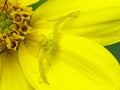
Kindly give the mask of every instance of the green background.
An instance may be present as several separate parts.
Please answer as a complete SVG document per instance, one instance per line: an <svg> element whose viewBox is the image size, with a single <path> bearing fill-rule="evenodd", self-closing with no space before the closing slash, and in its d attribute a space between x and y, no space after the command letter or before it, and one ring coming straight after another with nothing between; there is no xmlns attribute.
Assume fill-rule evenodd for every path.
<svg viewBox="0 0 120 90"><path fill-rule="evenodd" d="M120 43L118 43L111 45L105 47L116 57L116 58L119 62L120 64ZM33 8L34 11L38 6L39 6L46 1L48 0L40 0L40 1L30 6L34 7Z"/></svg>
<svg viewBox="0 0 120 90"><path fill-rule="evenodd" d="M112 45L106 46L106 47L116 58L119 62L120 64L120 43L117 43Z"/></svg>

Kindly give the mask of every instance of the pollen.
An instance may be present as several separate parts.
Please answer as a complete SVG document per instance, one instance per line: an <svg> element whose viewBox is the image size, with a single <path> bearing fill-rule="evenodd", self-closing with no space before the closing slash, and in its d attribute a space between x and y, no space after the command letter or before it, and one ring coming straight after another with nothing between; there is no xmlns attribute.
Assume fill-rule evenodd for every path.
<svg viewBox="0 0 120 90"><path fill-rule="evenodd" d="M26 34L31 30L32 30L32 29L29 24L30 24L31 17L33 12L31 7L23 7L23 8L15 6L10 3L6 0L4 0L0 2L0 53L6 50L12 50L17 51L19 47L20 42L25 39Z"/></svg>

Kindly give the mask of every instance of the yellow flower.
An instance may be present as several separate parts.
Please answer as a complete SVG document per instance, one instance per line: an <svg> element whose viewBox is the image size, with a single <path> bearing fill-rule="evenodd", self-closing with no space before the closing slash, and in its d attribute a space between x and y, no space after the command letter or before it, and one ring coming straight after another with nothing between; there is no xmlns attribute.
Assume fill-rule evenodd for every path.
<svg viewBox="0 0 120 90"><path fill-rule="evenodd" d="M36 0L8 0L4 0L0 2L0 58L0 90L63 90L89 90L87 89L96 90L119 90L120 88L119 83L120 85L120 68L118 63L114 57L104 48L98 44L93 41L86 38L70 35L66 35L59 31L60 25L69 18L67 17L76 18L79 12L72 12L66 15L61 18L55 19L57 18L44 19L47 14L46 9L49 8L48 6L57 1L50 0L44 4L34 12L32 10L30 7L25 7L38 1ZM43 11L45 8L45 12L41 12L41 8ZM42 14L40 14L43 13L43 17Z"/></svg>

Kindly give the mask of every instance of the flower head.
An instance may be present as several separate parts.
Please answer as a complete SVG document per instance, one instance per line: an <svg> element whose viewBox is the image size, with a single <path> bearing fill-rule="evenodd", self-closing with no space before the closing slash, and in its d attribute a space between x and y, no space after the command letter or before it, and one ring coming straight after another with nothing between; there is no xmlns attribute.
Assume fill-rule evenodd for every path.
<svg viewBox="0 0 120 90"><path fill-rule="evenodd" d="M1 0L0 5L0 90L57 90L62 90L60 89L66 90L70 89L71 90L77 90L81 89L86 90L90 89L95 90L102 90L100 89L107 90L105 89L114 90L119 90L119 86L120 80L119 76L120 74L120 68L118 63L112 55L104 48L98 44L93 41L86 38L71 35L67 35L60 31L60 26L65 23L66 20L70 18L77 18L80 12L78 11L71 12L62 17L58 18L44 19L44 15L38 13L45 13L40 10L44 10L44 6L48 6L45 4L51 5L51 2L54 2L54 0L50 0L44 4L35 11L33 11L31 7L26 7L38 1L36 0L19 0L21 1L15 0ZM63 1L59 0L57 1ZM87 83L87 88L86 86Z"/></svg>
<svg viewBox="0 0 120 90"><path fill-rule="evenodd" d="M1 40L0 44L1 48L0 46L0 53L8 49L11 50L15 50L16 52L19 46L19 44L23 39L24 41L24 39L26 35L31 29L30 24L29 26L31 16L32 14L32 8L28 7L25 7L21 8L13 5L6 0L5 2L0 2L0 3L2 6L1 5L0 21L0 32L1 30L0 37L0 42Z"/></svg>

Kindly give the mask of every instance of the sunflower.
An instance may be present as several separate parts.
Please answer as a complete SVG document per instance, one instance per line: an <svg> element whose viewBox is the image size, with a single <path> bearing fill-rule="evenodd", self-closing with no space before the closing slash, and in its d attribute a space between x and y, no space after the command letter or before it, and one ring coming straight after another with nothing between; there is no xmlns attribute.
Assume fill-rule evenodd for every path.
<svg viewBox="0 0 120 90"><path fill-rule="evenodd" d="M100 89L107 90L105 89L114 90L119 90L120 88L119 84L120 80L119 76L120 74L120 68L118 63L116 59L104 48L102 46L91 40L86 38L74 35L66 34L64 31L60 30L61 26L70 18L73 19L78 17L79 11L74 11L67 13L61 17L54 18L52 17L49 19L44 19L48 14L47 10L48 6L53 4L57 5L55 0L50 0L46 2L34 12L31 7L27 7L39 0L19 0L21 1L15 0L1 0L0 3L0 60L0 90L63 90L79 90L81 89L86 90L90 89L95 90L102 90ZM63 0L57 0L62 3L58 3L62 5ZM45 12L41 11L45 9ZM63 13L58 12L61 14ZM116 39L113 40L116 41Z"/></svg>

